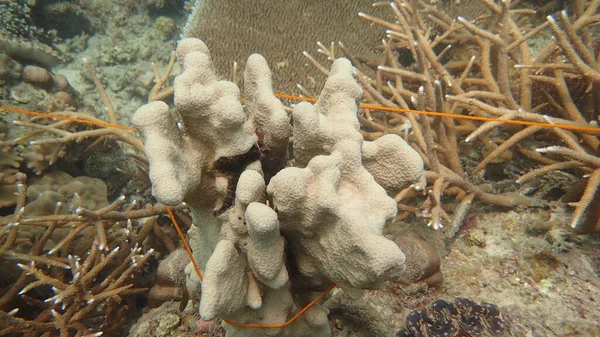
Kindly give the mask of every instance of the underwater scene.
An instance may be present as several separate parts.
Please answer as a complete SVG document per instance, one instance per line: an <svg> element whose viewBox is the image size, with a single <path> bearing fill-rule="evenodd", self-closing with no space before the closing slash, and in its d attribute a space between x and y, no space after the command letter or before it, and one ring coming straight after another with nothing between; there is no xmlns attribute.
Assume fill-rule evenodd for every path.
<svg viewBox="0 0 600 337"><path fill-rule="evenodd" d="M253 0L0 0L0 336L17 337L485 337L600 336L600 0Z"/></svg>

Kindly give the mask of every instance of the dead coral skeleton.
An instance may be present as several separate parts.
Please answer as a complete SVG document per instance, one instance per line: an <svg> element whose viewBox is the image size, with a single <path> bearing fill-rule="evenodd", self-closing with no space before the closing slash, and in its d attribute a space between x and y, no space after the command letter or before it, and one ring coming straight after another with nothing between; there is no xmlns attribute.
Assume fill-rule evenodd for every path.
<svg viewBox="0 0 600 337"><path fill-rule="evenodd" d="M597 125L595 112L581 111L582 93L569 86L570 81L584 79L589 93L595 97L600 73L590 27L599 23L600 16L597 12L600 1L576 1L573 14L563 12L532 28L529 23L534 11L512 7L509 0L498 1L480 0L489 13L477 19L451 18L436 7L419 0L378 2L375 6L388 6L396 18L391 22L360 12L361 17L385 28L388 36L382 43L383 54L376 69L357 60L353 60L365 91L365 102L387 107L479 116L498 119L483 123L437 116L431 117L414 114L379 113L369 108L364 109L362 121L365 139L374 139L391 132L406 138L421 155L427 168L422 181L400 192L396 197L401 212L399 219L415 213L428 219L428 225L437 229L448 223L453 228L460 225L474 199L502 206L529 205L533 200L519 195L501 195L490 193L484 185L478 186L471 182L460 160L460 153L465 143L479 142L491 149L470 174L481 172L487 165L517 149L522 154L540 162L545 166L522 177L518 183L546 172L577 167L588 173L597 169L599 139L592 134L557 128L545 128L534 125L517 127L501 120L514 120L591 129ZM577 227L597 190L596 179L589 179L588 187L576 207L571 226ZM529 150L519 144L524 140L543 133L550 133L558 147ZM319 50L331 59L346 51L342 44L325 47L321 43ZM536 52L530 41L535 38L542 40L544 46ZM398 61L406 57L407 50L413 63L407 67ZM543 157L539 153L553 154L567 159L563 161ZM322 70L326 69L307 54L312 63ZM553 39L543 38L550 30ZM455 215L452 219L448 214L452 209ZM449 201L449 196L454 196L455 202Z"/></svg>

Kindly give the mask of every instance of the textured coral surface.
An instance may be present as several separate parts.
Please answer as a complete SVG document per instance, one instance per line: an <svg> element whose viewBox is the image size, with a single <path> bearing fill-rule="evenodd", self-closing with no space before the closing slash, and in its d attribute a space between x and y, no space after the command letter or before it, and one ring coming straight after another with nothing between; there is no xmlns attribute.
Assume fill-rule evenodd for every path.
<svg viewBox="0 0 600 337"><path fill-rule="evenodd" d="M406 270L376 290L335 289L320 304L318 311L306 314L338 337L391 336L405 328L407 315L436 301L463 298L497 304L511 336L596 336L600 328L600 240L597 234L580 234L599 229L600 171L597 133L503 123L443 119L379 111L371 107L360 109L359 125L326 127L328 118L310 104L286 99L298 108L277 106L272 109L305 123L308 139L328 146L323 162L307 166L313 154L304 159L299 148L289 177L317 177L334 172L331 162L351 163L361 155L363 165L398 203L401 212L385 230L385 237L399 245L406 257ZM267 86L294 94L299 81L313 97L320 91L334 58L350 57L365 103L550 123L593 127L598 120L598 0L555 1L421 0L380 2L373 8L370 1L288 4L294 14L284 32L268 33L284 27L268 21L262 30L245 30L236 41L221 38L224 26L249 27L241 21L287 13L285 9L268 7L265 13L235 1L198 1L204 4L219 3L222 7L200 9L199 13L219 13L198 27L221 50L216 58L218 75L241 86L247 112L277 105ZM153 200L139 133L0 111L0 336L61 335L102 336L225 336L219 321L203 321L198 312L199 287L187 294L182 287L185 259L169 265L177 280L165 282L159 260L166 264L180 244L164 206ZM0 105L126 125L137 107L160 98L173 110L173 78L183 71L171 56L195 1L171 0L68 1L0 0ZM288 144L278 147L290 134L286 124L276 135L262 132L275 127L262 117L245 126L244 131L256 135L258 149L278 155L262 161L266 184L254 184L264 178L255 171L240 181L260 189L241 189L221 211L233 224L225 235L237 238L248 211L248 235L241 241L218 248L258 276L235 275L255 291L258 283L274 288L299 275L298 268L284 265L286 237L278 234L286 226L266 204L263 188L289 159L273 160L288 151ZM359 210L369 212L373 203L352 201L348 197L360 184L346 179L354 173L352 164L340 171L339 198L328 198L328 206L312 200L320 226L329 223L319 212L336 203L343 204L341 218L350 221ZM418 151L429 174L415 185L397 184L403 172L386 169L391 165L418 172L420 165L404 165L389 149L399 145L397 135ZM317 136L321 126L332 136L335 132L379 142L363 142L361 152L346 144L336 148L330 138ZM240 173L239 167L228 171L229 156L214 166L223 170L213 193L235 194L225 183ZM338 277L344 268L330 268L332 262L309 257L303 272L318 271L325 264L328 277ZM52 177L57 171L77 178L35 190L37 176ZM248 49L278 47L273 58L245 63ZM185 232L193 223L186 205L173 208ZM291 290L284 286L270 296L292 303ZM243 304L259 306L261 292L251 291ZM259 75L264 64L271 65L275 76L272 80ZM87 67L92 68L105 91L102 95ZM318 191L327 185L308 180L307 186ZM321 236L326 245L338 232ZM295 313L306 298L287 309ZM168 132L191 132L179 125ZM526 43L513 43L530 32ZM302 192L301 184L295 182L293 191ZM330 16L330 10L350 11ZM259 323L261 314L247 320ZM98 189L97 178L107 185ZM231 61L240 61L235 72ZM212 208L202 215L214 216ZM33 190L27 197L25 184ZM344 44L329 43L340 38Z"/></svg>

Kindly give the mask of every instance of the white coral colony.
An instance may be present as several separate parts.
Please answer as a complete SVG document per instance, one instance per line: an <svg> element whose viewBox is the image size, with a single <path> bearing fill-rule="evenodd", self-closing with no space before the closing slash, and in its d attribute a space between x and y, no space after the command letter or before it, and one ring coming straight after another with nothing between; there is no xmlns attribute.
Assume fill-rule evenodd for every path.
<svg viewBox="0 0 600 337"><path fill-rule="evenodd" d="M372 142L363 141L356 113L363 92L352 76L352 66L346 58L335 61L319 99L315 104L301 103L293 108L293 129L281 102L273 95L270 71L262 55L252 55L248 60L244 78L246 103L243 108L240 102L240 91L233 83L217 80L207 46L199 39L185 39L179 42L177 54L184 71L175 81L175 106L190 137L182 137L175 118L165 103L156 102L140 107L134 117L134 123L143 134L155 198L166 204L175 205L184 201L192 208L194 223L189 232L192 249L205 278L201 282L190 267L188 286L202 289L190 293L201 294L200 313L203 319L227 318L239 323L275 324L284 322L313 299L315 291L321 291L334 284L344 287L365 289L375 287L404 268L404 255L397 245L382 235L383 228L397 213L396 203L386 192L393 193L419 177L423 169L422 159L399 136L389 135ZM316 304L290 325L276 329L246 329L223 323L228 336L331 336L326 309ZM293 134L295 167L283 168L288 156L285 149ZM256 130L261 132L261 156L256 156L257 141Z"/></svg>

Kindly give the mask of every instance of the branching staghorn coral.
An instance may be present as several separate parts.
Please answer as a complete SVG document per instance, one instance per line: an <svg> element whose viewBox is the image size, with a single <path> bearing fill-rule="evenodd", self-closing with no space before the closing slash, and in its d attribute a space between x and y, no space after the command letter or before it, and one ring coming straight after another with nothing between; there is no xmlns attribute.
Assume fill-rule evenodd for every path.
<svg viewBox="0 0 600 337"><path fill-rule="evenodd" d="M582 126L582 120L568 117L547 117L537 114L535 108L530 112L523 109L522 97L514 93L518 91L526 96L527 90L519 90L509 83L516 75L517 70L508 72L508 85L500 83L505 79L494 65L486 67L478 57L486 57L486 53L491 54L498 50L506 50L506 60L497 60L489 55L490 60L500 64L513 62L516 58L512 52L519 44L508 48L519 40L508 43L501 42L493 37L495 33L501 37L507 32L490 30L490 35L479 31L476 25L470 27L471 22L464 20L460 23L445 21L444 15L432 7L423 6L431 15L432 22L443 27L450 27L446 36L432 42L428 35L429 30L417 20L415 26L410 16L417 11L411 10L409 5L392 7L393 14L403 16L409 26L418 27L406 35L398 28L402 23L400 19L395 23L385 22L372 17L368 19L389 28L389 40L384 45L385 59L377 69L377 73L369 78L361 75L370 74L366 68L362 74L359 71L359 80L366 90L365 95L370 102L392 107L405 107L428 111L445 111L456 112L461 109L488 116L498 116L502 119L513 118L529 121L543 121L560 125ZM361 117L361 123L369 130L361 132L365 139L379 139L381 144L393 138L383 136L389 133L395 133L407 138L423 158L428 168L421 182L403 190L396 196L397 201L401 201L400 207L404 210L404 216L413 212L421 214L428 218L430 226L437 227L450 220L449 208L445 207L444 194L457 196L461 202L454 221L459 221L474 198L501 205L526 204L531 201L523 197L510 200L511 196L499 196L488 192L484 186L477 186L470 182L464 169L459 160L460 140L464 137L470 141L475 139L491 143L497 142L498 135L488 135L489 130L499 126L502 122L491 122L479 127L471 122L456 122L446 117L426 117L409 115L405 118L391 115L383 117L372 109L367 108L365 118ZM283 233L286 229L283 223L276 224L276 217L264 214L271 212L266 208L262 210L252 208L261 208L250 201L255 201L276 207L277 212L283 217L295 218L308 215L295 213L294 208L302 202L297 200L278 202L274 199L274 193L267 198L264 191L253 190L246 196L242 187L250 180L259 178L245 173L237 166L232 170L228 169L231 164L237 164L235 156L221 156L222 161L214 161L212 168L219 172L217 191L219 195L216 208L212 207L212 212L205 212L207 216L227 216L227 222L234 223L225 235L237 244L248 244L248 249L241 254L234 252L228 242L222 244L216 258L212 268L207 265L205 267L223 275L212 276L206 284L214 290L223 284L219 281L232 275L240 265L235 265L229 269L219 268L228 263L227 258L231 258L242 265L246 262L255 273L241 278L240 287L247 281L248 287L248 303L236 304L241 305L259 306L255 287L259 284L270 286L277 286L282 282L285 269L278 258L285 253L281 248L281 237L274 234L277 230ZM565 162L554 162L521 180L553 170L577 167L589 172L593 169L589 182L577 206L573 224L577 225L586 215L591 203L597 203L598 172L597 155L588 147L584 147L579 153L572 148L560 147L552 147L536 151L542 153L550 153L572 159ZM344 166L356 160L357 152L348 143L340 145L334 142L330 143L328 136L319 139L319 135L333 134L339 129L337 124L329 128L319 129L310 118L303 120L303 116L310 116L313 112L304 104L296 110L295 122L298 122L298 128L302 127L302 122L307 122L305 128L310 131L314 130L321 131L314 134L307 132L306 139L313 139L324 156L331 156L331 162ZM120 212L112 211L105 213L82 209L76 214L49 216L38 219L22 219L21 223L42 223L47 224L53 221L86 221L90 222L101 220L109 221L129 219L138 216L147 216L151 214L164 214L165 208L159 205L153 211L145 210ZM272 148L287 137L284 127L279 141L274 134L262 131L273 128L268 124L269 119L265 120L256 120L245 125L245 131L251 135L256 134L257 145L262 154L286 152L281 148ZM368 165L378 165L378 158L387 156L385 149L369 148L368 142L363 142L360 155L366 169L375 175L378 183L389 191L396 191L399 187L393 184L397 177L384 177L380 174L375 174L378 168ZM140 143L126 133L116 133L106 130L95 133L86 133L74 132L66 127L60 126L51 131L60 135L60 141L46 141L57 143L80 139L90 136L112 137L124 140L135 146L139 150ZM331 163L319 163L323 166L309 164L310 158L302 160L302 152L308 144L301 141L301 134L296 135L299 143L304 145L296 147L296 163L310 173L295 172L285 179L279 178L286 183L313 173L316 177L323 172L330 173ZM434 45L444 45L453 41L459 41L467 45L466 50L478 50L477 57L462 60L453 58L448 61L444 56L452 53L452 48L447 48L439 54ZM23 267L28 273L40 277L38 285L47 284L60 285L59 289L63 296L72 299L70 285L58 283L37 267L24 265ZM286 160L277 154L267 160L263 156L261 163L267 183L275 173L285 165ZM408 46L417 64L410 69L401 69L396 58L395 51ZM582 65L567 67L544 64L538 68L567 70L576 75L584 70L592 75L586 75L593 81L595 74L584 66L594 70L594 66L581 60ZM501 141L498 150L493 150L488 158L493 158L522 138L542 131L537 127L532 127L527 132L506 141L504 146ZM503 23L510 22L510 15L521 15L522 13L510 13L506 2L506 8L489 3L492 12L491 16L500 15ZM166 81L156 73L157 84L161 82L150 101L156 100L171 94L172 88L160 90ZM65 315L56 310L49 313L55 319L54 328L57 324L61 333L69 328L66 324ZM79 298L76 300L94 301L115 297L109 290ZM235 219L239 213L248 221L247 239L237 240L238 231L244 232L243 227ZM259 97L246 101L246 109L260 109L263 103ZM407 203L412 199L419 198L420 194L415 189L427 192L425 201L416 207ZM229 303L220 302L216 304L217 309L212 308L213 312L232 311ZM320 263L308 263L306 270L320 264L331 267L332 261L322 260L310 256ZM320 216L322 210L315 206L327 198L323 197L312 203L308 202L308 209L318 208L316 212ZM65 265L72 265L70 270L77 270L76 259L61 262ZM542 72L529 78L543 83L542 77L547 75ZM530 69L538 66L515 62L519 64L519 68ZM308 183L308 189L319 189L323 184ZM18 321L14 325L30 329L29 323ZM333 50L322 47L323 51L334 60ZM243 159L242 164L246 164L255 158L249 150L250 156ZM213 293L215 298L226 298L231 294ZM306 233L301 233L298 247L308 246L301 236ZM263 261L277 255L276 263L267 263ZM550 159L543 160L540 156L534 157L535 153L530 153L533 158L547 163ZM246 97L262 91L249 89ZM282 183L280 190L287 192L289 185ZM423 40L433 45L426 48L421 48ZM314 314L319 318L312 322L323 323L321 314ZM486 84L485 76L497 85ZM556 130L552 132L567 134L571 131ZM357 172L349 169L344 178ZM244 85L251 87L258 84L249 81ZM554 33L557 37L563 29L559 27ZM264 242L268 243L267 254L263 250ZM249 317L248 321L258 321L257 316ZM484 169L487 164L484 159L479 170ZM265 296L265 307L272 298ZM570 139L573 144L573 136L564 137L565 142ZM123 287L115 290L126 292L130 290ZM49 325L35 326L35 328L46 329ZM322 120L326 113L320 113L317 118ZM28 256L32 260L43 260L39 257ZM406 41L413 40L413 49ZM287 202L292 205L286 210L284 206ZM332 278L336 276L334 270L328 277ZM78 280L77 271L71 277ZM231 209L236 209L236 212L225 213ZM101 230L95 234L102 238ZM294 306L290 307L288 314L292 313ZM451 89L457 85L461 90ZM351 138L356 137L350 129ZM569 35L564 32L565 38L569 39ZM268 168L270 163L276 168ZM272 185L277 186L277 178ZM314 288L322 288L320 283ZM72 116L81 117L75 112ZM442 68L435 66L436 61ZM172 129L178 132L184 129ZM232 189L239 186L239 191ZM547 93L553 92L546 88ZM410 5L416 5L415 0ZM78 263L85 265L86 261ZM247 256L248 261L242 260ZM577 55L583 53L575 51ZM44 130L42 126L36 128ZM95 250L92 244L91 251ZM238 259L240 254L243 259Z"/></svg>
<svg viewBox="0 0 600 337"><path fill-rule="evenodd" d="M85 152L100 148L120 147L120 144L128 144L130 148L125 148L124 154L131 158L132 165L124 169L115 168L120 172L139 182L142 190L150 186L147 177L148 166L146 160L140 154L143 147L141 142L133 132L134 128L117 125L117 114L100 81L89 63L84 60L84 65L100 94L101 99L106 108L108 122L100 119L88 113L85 109L78 111L74 109L47 113L34 112L17 108L3 107L2 109L26 115L32 115L29 119L23 118L12 120L13 124L21 127L34 129L34 131L22 134L3 147L3 151L9 152L37 175L42 174L46 169L54 164L67 153L67 146L84 141L86 145L80 148ZM172 94L172 88L166 87L166 83L172 70L175 60L172 55L170 63L164 74L160 74L154 66L155 84L149 95L149 102ZM18 144L22 146L17 152L10 144Z"/></svg>
<svg viewBox="0 0 600 337"><path fill-rule="evenodd" d="M1 141L3 156L0 188L3 194L9 197L6 206L15 205L15 214L0 218L0 263L9 276L16 275L8 287L0 292L0 335L21 336L94 336L116 334L129 322L135 310L135 294L148 292L146 283L140 288L141 271L157 243L171 251L177 247L157 223L157 216L166 214L166 207L159 204L142 207L136 201L127 206L125 197L120 197L110 204L106 203L106 186L97 179L92 179L104 185L103 189L92 191L97 186L87 177L79 177L78 188L84 187L88 189L74 194L65 202L59 192L68 185L57 186L57 191L34 182L33 187L27 188L26 175L18 171L22 160L39 174L55 162L70 142L92 138L89 148L100 145L107 140L114 139L131 145L133 158L143 173L131 176L146 181L147 164L144 158L135 154L136 146L141 147L141 141L126 131L83 112L64 111L53 114L27 113L36 115L28 121L14 121L15 125L36 129L11 141ZM160 97L170 90L164 87L169 70L163 76L155 72L156 86L151 97ZM89 193L101 199L104 194L104 203L88 208L81 200ZM109 111L109 119L115 123L115 111ZM94 129L80 125L90 123L101 127ZM19 144L21 155L17 152L15 144ZM47 173L41 180L53 175ZM105 103L111 104L104 94ZM175 212L184 207L174 207Z"/></svg>
<svg viewBox="0 0 600 337"><path fill-rule="evenodd" d="M396 17L392 22L360 13L364 18L387 29L387 38L383 42L384 53L374 74L356 59L355 64L365 74L357 76L365 89L365 101L386 107L458 114L467 114L497 119L482 124L443 116L427 117L408 113L402 117L391 113L381 114L366 108L361 122L365 129L364 136L372 140L389 133L402 134L421 155L426 164L425 181L399 193L396 197L404 217L414 212L428 218L429 224L435 228L452 221L452 229L459 225L474 199L505 206L530 204L533 200L517 195L498 195L489 192L485 186L477 186L470 182L469 175L480 172L489 164L506 155L508 150L521 141L536 134L549 132L579 155L578 162L561 163L539 156L535 152L518 147L521 153L551 165L525 177L530 177L553 170L587 166L586 171L597 166L589 166L597 157L598 139L591 132L596 124L587 124L598 115L580 111L582 92L571 92L568 83L574 79L586 79L591 86L596 76L594 52L585 46L593 46L589 27L598 22L598 1L577 1L570 19L565 13L560 14L560 27L551 16L547 22L533 28L524 23L534 12L511 7L510 1L480 1L489 11L481 20L468 20L464 18L451 18L437 8L421 0L383 2L376 5L389 7ZM482 142L488 152L472 172L466 172L459 158L465 142ZM572 225L576 227L580 215L589 205L592 186L577 205ZM537 52L528 42L538 37L550 28L556 40L545 39L543 47ZM552 128L533 125L519 128L500 121L506 119L561 126L565 128ZM493 131L506 126L515 133L506 139ZM425 190L426 200L414 206L408 202L420 195ZM333 48L321 47L320 51L332 58ZM453 194L460 203L455 207L447 198ZM399 61L408 57L413 62L406 68ZM590 130L574 134L569 128ZM454 208L455 215L451 221L447 212ZM560 62L563 56L569 63Z"/></svg>
<svg viewBox="0 0 600 337"><path fill-rule="evenodd" d="M598 89L600 82L600 65L595 56L600 50L597 39L591 36L589 27L600 22L600 14L598 13L599 1L590 1L586 7L583 1L577 2L575 15L570 18L565 10L554 16L547 16L547 22L554 36L555 48L560 49L563 56L568 62L549 64L532 64L531 68L537 69L538 75L531 77L536 81L552 85L558 93L559 102L551 101L565 117L572 120L584 122L590 120L590 125L598 126L598 108L582 106L573 101L567 82L570 77L582 76L588 86L587 90L592 93L593 100L597 103ZM587 172L588 178L584 179L585 185L578 201L569 203L574 207L574 214L570 226L582 232L600 231L600 222L598 218L598 208L600 204L600 139L591 135L579 135L579 143L575 143L572 137L565 140L568 147L556 146L535 149L538 152L561 157L566 160L557 162L545 157L540 160L548 165L529 173L518 180L522 181L551 171L572 168L580 168Z"/></svg>
<svg viewBox="0 0 600 337"><path fill-rule="evenodd" d="M32 148L28 155L33 161L49 159L50 165L64 152L61 145L74 141L79 142L85 139L92 138L98 138L90 147L96 146L108 139L118 140L131 146L133 150L139 152L143 151L143 146L138 137L126 131L134 131L132 127L118 126L117 114L101 82L96 75L90 63L84 59L84 65L88 74L94 83L106 108L108 122L83 112L73 111L58 111L48 114L30 112L18 109L5 108L10 111L29 114L34 116L29 122L19 121L13 121L14 125L32 128L37 130L13 140L13 143L21 143L33 139L29 144ZM175 63L175 56L173 52L164 74L159 73L157 67L153 65L154 79L155 84L149 93L148 102L159 100L172 94L172 87L167 87L166 84ZM131 154L140 168L144 169L148 165L142 157ZM75 127L84 124L98 126L101 128L81 130ZM43 163L32 163L33 169L39 174L43 169ZM43 133L55 134L55 137L39 137ZM60 120L49 124L48 119L52 120L55 115Z"/></svg>
<svg viewBox="0 0 600 337"><path fill-rule="evenodd" d="M23 181L19 186L19 203L14 215L0 219L0 253L2 268L16 276L12 283L0 293L0 335L14 335L35 336L46 335L75 336L107 334L118 331L125 323L135 305L131 300L130 295L148 290L135 287L136 274L152 254L152 249L142 252L142 243L151 233L156 219L148 218L140 228L132 228L131 217L134 205L127 206L131 210L119 211L124 205L125 197L95 211L79 208L72 214L61 214L65 204L56 202L54 215L46 216L25 215L28 209L26 204L25 185ZM101 219L112 213L120 214L122 221ZM146 209L138 215L146 217L153 213L151 209ZM20 273L16 270L15 265L22 269Z"/></svg>
<svg viewBox="0 0 600 337"><path fill-rule="evenodd" d="M15 142L7 141L6 142L4 134L0 134L0 153L2 156L0 160L0 207L5 207L14 205L18 200L16 192L17 192L17 182L23 179L23 174L19 174L19 168L23 159L12 151Z"/></svg>
<svg viewBox="0 0 600 337"><path fill-rule="evenodd" d="M9 285L0 292L0 335L23 336L57 335L64 336L94 336L115 334L128 323L135 307L132 295L148 292L148 288L140 288L137 284L143 274L139 272L152 253L147 242L155 241L162 242L170 250L176 248L157 223L156 216L167 213L163 205L149 205L141 210L136 202L126 205L126 197L119 198L110 204L106 203L106 185L96 191L83 191L79 194L75 193L70 201L53 203L53 210L47 211L34 203L53 192L45 186L34 185L27 189L24 173L20 177L15 188L18 192L15 215L0 218L0 263L7 276L16 275ZM82 198L102 198L103 193L105 201L96 209L83 208L86 204L93 205L97 202L82 202ZM94 185L88 182L77 183L77 179L90 178L80 177L72 181L90 190ZM28 196L35 198L39 194L36 201L27 200ZM59 189L71 185L63 183ZM52 175L47 173L42 180ZM16 269L17 264L23 271Z"/></svg>
<svg viewBox="0 0 600 337"><path fill-rule="evenodd" d="M544 123L564 125L575 124L592 129L598 125L596 107L585 107L582 92L570 84L579 79L584 81L591 93L592 99L597 96L598 77L597 64L594 56L599 50L591 35L590 28L599 22L600 18L598 11L599 1L577 1L574 5L574 13L569 17L566 11L547 17L547 22L532 28L530 33L519 37L513 28L510 32L513 36L514 41L507 40L502 43L509 53L511 46L520 46L520 59L518 64L509 64L506 76L520 77L518 89L520 94L515 96L519 105L498 109L485 104L476 103L474 110L472 100L466 100L462 97L448 98L461 104L474 114L478 110L499 118L509 115L517 119ZM579 167L586 171L598 169L599 160L597 150L600 143L596 133L574 133L568 130L552 128L553 135L567 148L559 146L536 149L538 153L556 154L572 161L559 163L547 158L542 158L526 150L520 152L547 165L520 178L517 182L521 182L541 174L556 170ZM591 231L598 224L592 219L586 222L585 218L598 187L597 179L590 179L581 200L573 204L575 208L571 226L581 231ZM542 131L540 127L530 125L507 139L481 162L475 170L483 168L491 159L523 139ZM524 41L535 32L540 31L548 25L554 37L544 47L535 53L529 50ZM501 42L491 38L469 23L463 22L467 29L485 41L493 45L497 45ZM488 122L472 133L475 135L489 128L494 122ZM551 108L548 115L540 113L548 104ZM546 102L536 98L540 90ZM510 19L505 16L502 21L510 25ZM579 227L583 222L594 223ZM591 173L593 178L599 174ZM499 12L499 8L494 8L495 12Z"/></svg>

